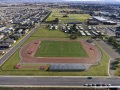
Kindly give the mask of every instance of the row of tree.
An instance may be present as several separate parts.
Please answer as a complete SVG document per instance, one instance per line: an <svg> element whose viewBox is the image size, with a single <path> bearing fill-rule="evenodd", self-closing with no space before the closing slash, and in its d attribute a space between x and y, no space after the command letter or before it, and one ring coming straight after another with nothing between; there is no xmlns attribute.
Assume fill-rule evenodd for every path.
<svg viewBox="0 0 120 90"><path fill-rule="evenodd" d="M119 68L120 68L120 64L119 66L120 62L120 58L119 60L117 60L113 62L112 63L112 69L115 70Z"/></svg>
<svg viewBox="0 0 120 90"><path fill-rule="evenodd" d="M117 41L115 37L110 37L108 38L108 42L109 42L117 48L120 49L120 45Z"/></svg>

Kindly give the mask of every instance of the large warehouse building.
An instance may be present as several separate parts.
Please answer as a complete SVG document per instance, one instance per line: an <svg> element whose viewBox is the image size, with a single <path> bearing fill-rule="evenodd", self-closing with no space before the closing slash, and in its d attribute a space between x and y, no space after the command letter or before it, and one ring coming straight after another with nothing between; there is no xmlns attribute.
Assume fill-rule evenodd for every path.
<svg viewBox="0 0 120 90"><path fill-rule="evenodd" d="M94 16L92 17L94 21L95 20L99 22L104 24L105 25L116 25L117 23L117 22L110 20L107 19L103 17L97 16Z"/></svg>

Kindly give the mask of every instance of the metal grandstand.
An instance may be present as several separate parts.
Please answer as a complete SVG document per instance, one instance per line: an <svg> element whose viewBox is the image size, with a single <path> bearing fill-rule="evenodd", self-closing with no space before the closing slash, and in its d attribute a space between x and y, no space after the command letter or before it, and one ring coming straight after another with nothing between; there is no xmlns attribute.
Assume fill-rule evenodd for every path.
<svg viewBox="0 0 120 90"><path fill-rule="evenodd" d="M49 71L81 71L86 70L86 67L82 64L51 64L49 68Z"/></svg>

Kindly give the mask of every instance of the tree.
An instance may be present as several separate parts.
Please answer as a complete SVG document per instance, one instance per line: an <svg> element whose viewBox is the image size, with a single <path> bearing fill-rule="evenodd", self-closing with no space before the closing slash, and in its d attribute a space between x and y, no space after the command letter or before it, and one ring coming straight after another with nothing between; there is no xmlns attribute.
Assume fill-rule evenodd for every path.
<svg viewBox="0 0 120 90"><path fill-rule="evenodd" d="M114 65L119 64L120 62L119 61L115 61L111 63Z"/></svg>
<svg viewBox="0 0 120 90"><path fill-rule="evenodd" d="M15 40L17 41L19 38L18 36L15 36L14 39Z"/></svg>
<svg viewBox="0 0 120 90"><path fill-rule="evenodd" d="M57 18L55 18L54 22L57 23L59 23L59 19Z"/></svg>
<svg viewBox="0 0 120 90"><path fill-rule="evenodd" d="M77 34L71 34L70 37L70 39L77 39L78 35L77 37Z"/></svg>
<svg viewBox="0 0 120 90"><path fill-rule="evenodd" d="M53 30L55 30L55 26L53 26Z"/></svg>
<svg viewBox="0 0 120 90"><path fill-rule="evenodd" d="M64 14L66 15L63 15L63 17L69 17L68 14Z"/></svg>
<svg viewBox="0 0 120 90"><path fill-rule="evenodd" d="M114 42L114 45L117 49L119 46L120 45L116 42Z"/></svg>
<svg viewBox="0 0 120 90"><path fill-rule="evenodd" d="M76 27L78 26L75 24L73 24L72 29L73 31L78 32L78 29Z"/></svg>
<svg viewBox="0 0 120 90"><path fill-rule="evenodd" d="M113 43L111 42L115 42L115 38L113 37L109 37L108 40L108 42Z"/></svg>

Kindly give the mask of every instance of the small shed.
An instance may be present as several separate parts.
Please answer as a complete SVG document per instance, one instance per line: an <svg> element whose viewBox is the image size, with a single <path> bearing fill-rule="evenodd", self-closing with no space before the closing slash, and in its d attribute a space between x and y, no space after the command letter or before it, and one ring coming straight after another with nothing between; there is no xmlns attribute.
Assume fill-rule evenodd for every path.
<svg viewBox="0 0 120 90"><path fill-rule="evenodd" d="M14 69L19 69L21 65L16 65L15 64Z"/></svg>
<svg viewBox="0 0 120 90"><path fill-rule="evenodd" d="M40 70L45 70L46 68L46 66L40 66Z"/></svg>

